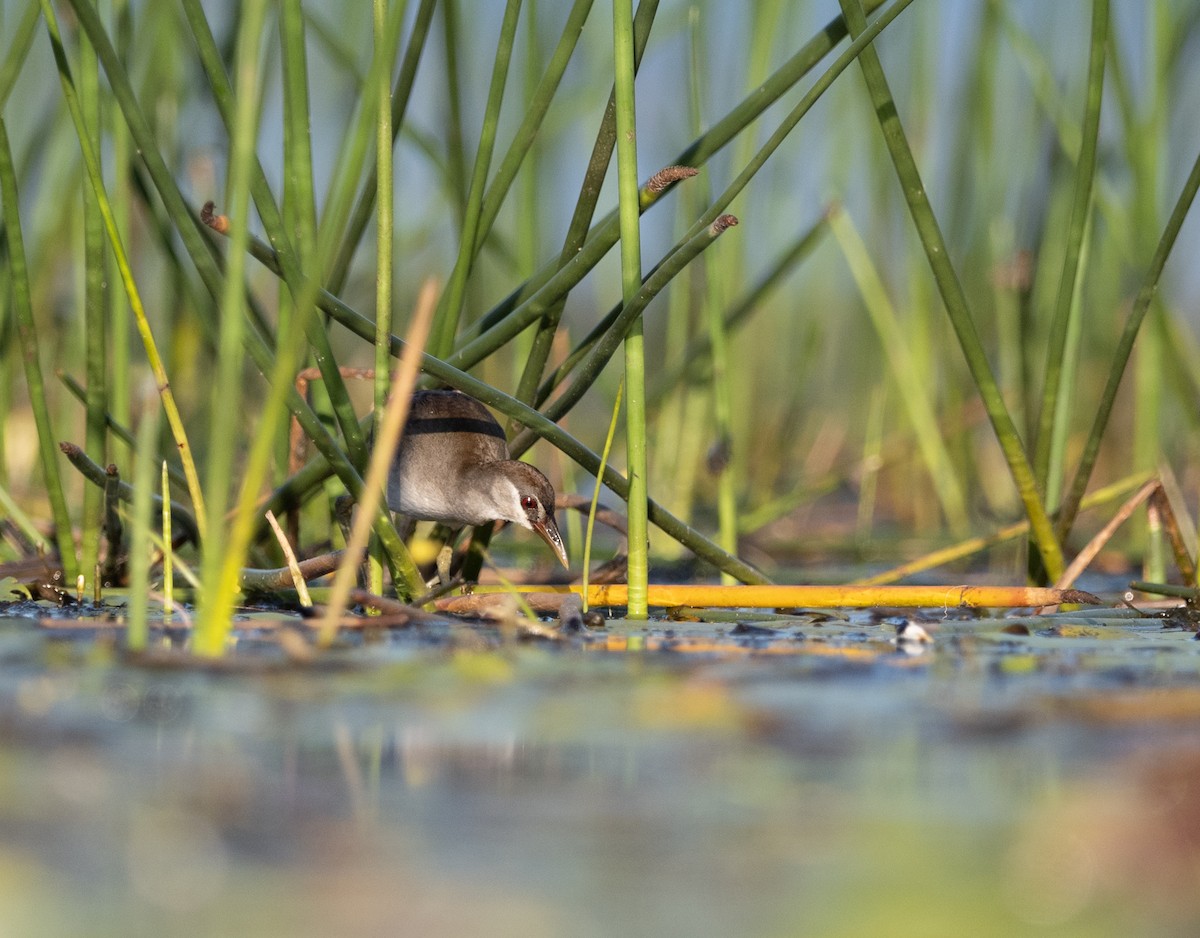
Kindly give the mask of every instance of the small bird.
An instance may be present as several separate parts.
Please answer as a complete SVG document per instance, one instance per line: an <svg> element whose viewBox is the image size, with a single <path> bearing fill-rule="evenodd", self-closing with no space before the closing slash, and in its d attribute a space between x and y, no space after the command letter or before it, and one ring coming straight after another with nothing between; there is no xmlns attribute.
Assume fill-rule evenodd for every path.
<svg viewBox="0 0 1200 938"><path fill-rule="evenodd" d="M386 494L388 508L413 520L435 521L456 528L502 520L516 523L539 534L564 566L570 566L554 516L555 492L544 474L527 463L510 459L503 430L489 411L477 400L457 390L427 390L414 393L403 435L389 470ZM439 560L439 573L447 580L449 554Z"/></svg>

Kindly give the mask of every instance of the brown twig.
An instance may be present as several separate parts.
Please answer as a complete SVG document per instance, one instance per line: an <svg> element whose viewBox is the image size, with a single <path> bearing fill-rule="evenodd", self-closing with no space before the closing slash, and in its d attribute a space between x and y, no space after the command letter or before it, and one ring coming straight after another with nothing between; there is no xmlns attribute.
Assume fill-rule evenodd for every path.
<svg viewBox="0 0 1200 938"><path fill-rule="evenodd" d="M1065 589L1071 586L1108 542L1116 531L1133 513L1136 508L1160 490L1161 486L1157 479L1151 479L1123 504L1109 521L1088 543L1079 553L1055 583L1055 589Z"/></svg>
<svg viewBox="0 0 1200 938"><path fill-rule="evenodd" d="M71 442L63 442L59 444L61 450L75 468L89 481L107 491L110 485L110 474L88 457L81 448ZM198 529L195 520L189 511L177 502L171 501L171 509L173 518L178 521L182 531L182 542L189 540L198 545L199 541ZM133 499L133 486L120 480L118 476L113 487L118 499L123 502L131 503ZM161 511L163 499L159 495L152 493L151 498L154 511Z"/></svg>

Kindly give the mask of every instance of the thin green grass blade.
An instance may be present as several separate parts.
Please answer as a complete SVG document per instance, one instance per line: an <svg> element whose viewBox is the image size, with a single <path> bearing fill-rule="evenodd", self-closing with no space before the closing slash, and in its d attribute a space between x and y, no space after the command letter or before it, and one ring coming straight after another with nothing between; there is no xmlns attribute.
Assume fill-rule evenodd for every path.
<svg viewBox="0 0 1200 938"><path fill-rule="evenodd" d="M1104 390L1071 485L1066 491L1059 512L1058 529L1061 538L1071 531L1094 466L1136 338L1157 291L1162 272L1200 186L1200 154L1198 154L1170 216L1142 282L1116 348Z"/></svg>
<svg viewBox="0 0 1200 938"><path fill-rule="evenodd" d="M595 518L602 486L601 473L596 478L587 518L586 532L584 541L582 582L583 588L583 612L588 610L588 587ZM624 389L624 378L622 378L615 395L611 417L600 458L602 467L607 465L619 418Z"/></svg>

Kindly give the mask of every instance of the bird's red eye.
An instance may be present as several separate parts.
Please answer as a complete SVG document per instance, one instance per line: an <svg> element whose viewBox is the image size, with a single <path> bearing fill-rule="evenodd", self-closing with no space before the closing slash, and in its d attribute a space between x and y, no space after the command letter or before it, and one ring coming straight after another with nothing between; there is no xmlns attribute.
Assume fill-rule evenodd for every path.
<svg viewBox="0 0 1200 938"><path fill-rule="evenodd" d="M537 508L537 499L533 496L527 495L522 497L520 503L523 509L528 511Z"/></svg>

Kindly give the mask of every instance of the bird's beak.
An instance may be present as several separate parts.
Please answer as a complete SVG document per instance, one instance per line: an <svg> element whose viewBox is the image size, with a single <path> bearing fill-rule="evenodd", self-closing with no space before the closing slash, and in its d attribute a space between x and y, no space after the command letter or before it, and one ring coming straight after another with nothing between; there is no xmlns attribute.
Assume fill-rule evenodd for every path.
<svg viewBox="0 0 1200 938"><path fill-rule="evenodd" d="M553 516L548 515L544 521L536 521L531 524L532 528L547 544L553 551L564 567L569 568L569 564L566 551L559 531Z"/></svg>

